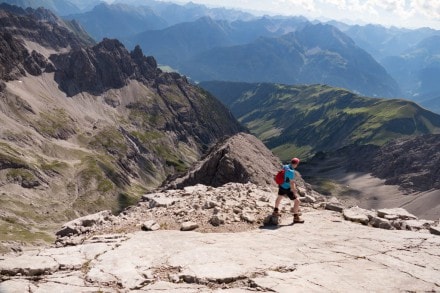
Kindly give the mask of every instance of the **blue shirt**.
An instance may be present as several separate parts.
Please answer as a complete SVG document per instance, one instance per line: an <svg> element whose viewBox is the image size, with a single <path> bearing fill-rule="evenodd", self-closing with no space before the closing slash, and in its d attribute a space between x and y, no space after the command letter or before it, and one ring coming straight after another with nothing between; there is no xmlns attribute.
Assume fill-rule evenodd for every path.
<svg viewBox="0 0 440 293"><path fill-rule="evenodd" d="M289 164L288 165L284 165L283 167L285 170L285 178L284 183L280 185L283 189L289 189L291 188L290 181L294 179L295 175L295 171L293 167Z"/></svg>

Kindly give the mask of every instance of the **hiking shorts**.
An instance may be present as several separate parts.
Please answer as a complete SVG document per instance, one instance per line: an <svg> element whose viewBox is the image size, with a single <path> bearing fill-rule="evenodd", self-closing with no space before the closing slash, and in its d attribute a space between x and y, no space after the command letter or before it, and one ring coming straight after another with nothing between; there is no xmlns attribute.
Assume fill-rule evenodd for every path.
<svg viewBox="0 0 440 293"><path fill-rule="evenodd" d="M279 185L278 195L280 195L287 196L290 200L294 200L296 198L292 190L290 189L285 189L280 186Z"/></svg>

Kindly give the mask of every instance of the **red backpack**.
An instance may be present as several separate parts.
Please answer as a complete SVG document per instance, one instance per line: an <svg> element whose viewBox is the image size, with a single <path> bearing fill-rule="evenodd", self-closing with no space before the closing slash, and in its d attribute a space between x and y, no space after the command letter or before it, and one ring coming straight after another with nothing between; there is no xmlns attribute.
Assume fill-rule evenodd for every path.
<svg viewBox="0 0 440 293"><path fill-rule="evenodd" d="M285 179L285 168L283 167L282 169L278 171L274 178L277 185L280 185L284 183Z"/></svg>

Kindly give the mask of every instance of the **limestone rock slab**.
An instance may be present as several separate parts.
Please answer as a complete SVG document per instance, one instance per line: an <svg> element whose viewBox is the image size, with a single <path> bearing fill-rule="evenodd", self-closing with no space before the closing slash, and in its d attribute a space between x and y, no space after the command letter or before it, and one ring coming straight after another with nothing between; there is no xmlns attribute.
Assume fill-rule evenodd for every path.
<svg viewBox="0 0 440 293"><path fill-rule="evenodd" d="M48 256L43 256L29 255L25 254L20 256L14 257L9 257L3 260L0 260L0 275L8 275L13 276L19 274L29 276L33 276L46 274L54 272L58 270L59 265L52 257Z"/></svg>
<svg viewBox="0 0 440 293"><path fill-rule="evenodd" d="M140 231L125 234L119 243L90 243L79 245L74 249L69 247L45 249L34 254L23 254L21 265L28 268L29 262L38 263L50 259L58 267L51 270L49 265L44 265L38 281L10 275L2 284L0 288L22 288L28 284L33 287L32 292L92 292L97 291L110 292L248 292L257 290L264 292L327 292L366 292L439 291L438 270L440 266L440 237L432 234L401 230L385 230L357 224L349 221L335 221L336 217L343 217L338 213L325 210L303 211L304 225L291 225L290 219L282 218L281 225L236 233L201 233L194 231L160 230L147 233ZM69 256L81 258L84 262L80 269L75 264L69 267L63 258ZM0 268L7 268L8 260L0 260ZM65 270L59 269L63 262Z"/></svg>

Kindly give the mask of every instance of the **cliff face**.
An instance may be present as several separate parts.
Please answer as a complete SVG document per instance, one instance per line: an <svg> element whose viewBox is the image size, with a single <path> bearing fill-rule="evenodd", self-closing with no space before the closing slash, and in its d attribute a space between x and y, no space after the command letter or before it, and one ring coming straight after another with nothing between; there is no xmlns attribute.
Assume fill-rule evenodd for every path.
<svg viewBox="0 0 440 293"><path fill-rule="evenodd" d="M14 80L22 76L26 75L26 71L32 75L39 75L42 73L42 69L50 66L42 55L34 51L31 54L20 41L13 37L12 33L6 32L0 32L0 60L1 64L0 69L0 78L4 81Z"/></svg>
<svg viewBox="0 0 440 293"><path fill-rule="evenodd" d="M47 58L49 54L47 51L51 51L55 52L88 45L94 43L90 38L84 37L85 33L81 27L75 26L74 30L69 28L66 23L49 11L41 8L37 9L24 9L6 4L0 4L0 34L1 38L0 45L0 79L6 81L11 80L15 80L27 73L36 76L46 72L54 72L53 66Z"/></svg>
<svg viewBox="0 0 440 293"><path fill-rule="evenodd" d="M85 91L93 94L98 95L111 88L120 88L126 85L129 80L137 80L154 86L158 86L155 81L164 83L165 80L175 80L180 78L180 75L166 74L161 75L161 71L157 67L157 63L153 57L145 57L138 46L130 54L119 41L115 40L104 39L102 42L93 47L83 48L66 53L52 56L51 60L56 66L55 80L59 83L60 87L69 97ZM161 76L162 80L158 78Z"/></svg>
<svg viewBox="0 0 440 293"><path fill-rule="evenodd" d="M165 73L158 69L154 58L145 56L138 47L131 52L125 49L119 41L107 39L93 46L87 46L83 38L48 11L12 9L0 9L0 53L0 123L0 190L1 194L0 231L23 230L23 233L5 233L7 241L33 242L50 239L54 228L66 220L105 209L109 209L116 213L138 200L143 193L160 185L167 176L183 172L203 155L206 150L220 139L244 130L223 105L203 90L189 83L184 76L174 73Z"/></svg>
<svg viewBox="0 0 440 293"><path fill-rule="evenodd" d="M68 48L76 48L86 45L90 45L94 42L77 23L64 21L48 10L41 8L34 9L30 8L24 9L4 3L0 5L0 17L1 29L8 31L13 35L19 38L23 38L29 41L37 43L45 47L57 50Z"/></svg>

